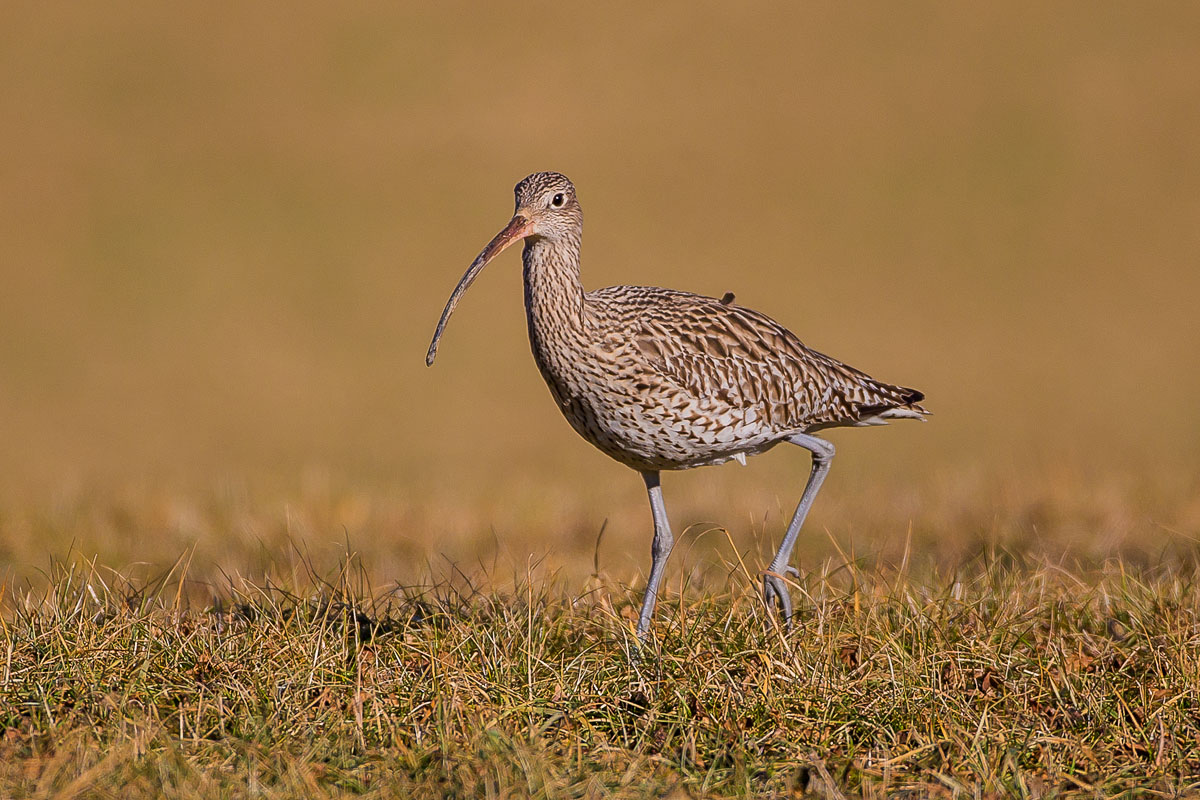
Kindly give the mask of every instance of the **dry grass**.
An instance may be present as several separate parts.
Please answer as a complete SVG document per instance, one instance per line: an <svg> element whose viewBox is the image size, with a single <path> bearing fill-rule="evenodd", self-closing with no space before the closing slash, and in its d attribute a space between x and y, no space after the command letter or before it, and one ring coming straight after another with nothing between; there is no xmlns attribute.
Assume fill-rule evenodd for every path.
<svg viewBox="0 0 1200 800"><path fill-rule="evenodd" d="M0 783L6 796L256 796L660 797L675 786L695 797L891 795L904 789L937 796L1094 797L1136 790L1156 797L1200 790L1200 582L1193 558L1132 570L1117 561L1085 570L997 553L951 572L828 560L801 575L799 625L786 634L763 609L752 564L712 565L703 591L689 585L667 595L653 641L639 662L630 633L637 594L600 573L580 587L530 572L511 581L480 573L422 586L372 589L355 559L324 581L310 575L299 585L234 581L218 591L221 601L203 607L186 603L187 563L137 587L100 567L58 564L44 590L9 595L2 639Z"/></svg>
<svg viewBox="0 0 1200 800"><path fill-rule="evenodd" d="M1100 483L1061 476L991 487L967 479L912 488L917 493L828 494L800 546L797 628L783 633L759 601L757 576L783 526L780 514L748 528L695 525L680 535L652 645L638 662L631 634L648 553L647 512L605 529L558 527L549 514L535 528L431 544L405 531L418 521L385 493L315 477L289 497L225 486L207 496L136 491L75 497L6 517L6 540L30 551L75 540L88 559L67 550L43 572L18 571L2 590L0 794L16 796L230 796L675 797L882 796L910 790L920 795L1032 797L1189 794L1200 788L1200 569L1195 484L1170 478Z"/></svg>

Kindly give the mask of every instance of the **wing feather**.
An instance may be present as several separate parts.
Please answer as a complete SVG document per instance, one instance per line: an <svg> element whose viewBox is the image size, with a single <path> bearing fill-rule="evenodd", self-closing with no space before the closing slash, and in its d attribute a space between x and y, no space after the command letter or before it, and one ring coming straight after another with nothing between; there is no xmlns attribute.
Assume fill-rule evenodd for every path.
<svg viewBox="0 0 1200 800"><path fill-rule="evenodd" d="M612 287L592 294L599 301L611 296L632 319L625 319L626 330L633 330L634 342L648 368L709 405L753 410L774 428L795 430L861 423L891 409L904 409L916 416L926 413L918 404L924 396L918 391L877 381L861 371L804 345L797 336L766 315L729 302L694 294L647 287Z"/></svg>

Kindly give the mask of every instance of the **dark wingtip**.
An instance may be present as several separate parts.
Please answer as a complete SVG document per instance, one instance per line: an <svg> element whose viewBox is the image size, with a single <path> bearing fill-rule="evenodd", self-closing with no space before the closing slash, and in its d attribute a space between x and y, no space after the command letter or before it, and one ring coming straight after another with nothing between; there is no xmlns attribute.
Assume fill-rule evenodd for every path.
<svg viewBox="0 0 1200 800"><path fill-rule="evenodd" d="M905 400L909 403L918 403L925 399L925 395L923 392L913 389L905 389Z"/></svg>

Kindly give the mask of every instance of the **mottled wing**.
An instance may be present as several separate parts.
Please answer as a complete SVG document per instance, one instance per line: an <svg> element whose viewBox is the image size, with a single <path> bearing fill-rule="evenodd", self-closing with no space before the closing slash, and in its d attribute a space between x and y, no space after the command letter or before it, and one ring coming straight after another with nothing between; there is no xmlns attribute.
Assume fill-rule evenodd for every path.
<svg viewBox="0 0 1200 800"><path fill-rule="evenodd" d="M864 373L804 345L795 335L762 313L704 296L645 287L614 287L623 291L622 300L637 308L636 345L649 367L710 406L755 410L767 425L780 432L869 422L892 409L911 411L911 417L925 413L917 404L923 397L921 392L876 381Z"/></svg>

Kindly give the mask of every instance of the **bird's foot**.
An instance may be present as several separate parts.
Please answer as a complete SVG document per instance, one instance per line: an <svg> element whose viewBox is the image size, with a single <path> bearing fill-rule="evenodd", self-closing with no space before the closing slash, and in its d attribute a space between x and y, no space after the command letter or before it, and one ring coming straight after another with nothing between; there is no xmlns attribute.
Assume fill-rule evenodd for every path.
<svg viewBox="0 0 1200 800"><path fill-rule="evenodd" d="M636 666L640 664L645 653L649 648L649 631L639 626L632 642L632 647L630 651L631 663Z"/></svg>
<svg viewBox="0 0 1200 800"><path fill-rule="evenodd" d="M778 608L781 612L787 629L791 631L792 625L793 609L786 583L788 577L799 577L799 571L794 567L789 565L783 570L783 574L771 571L764 573L764 600L769 608Z"/></svg>

